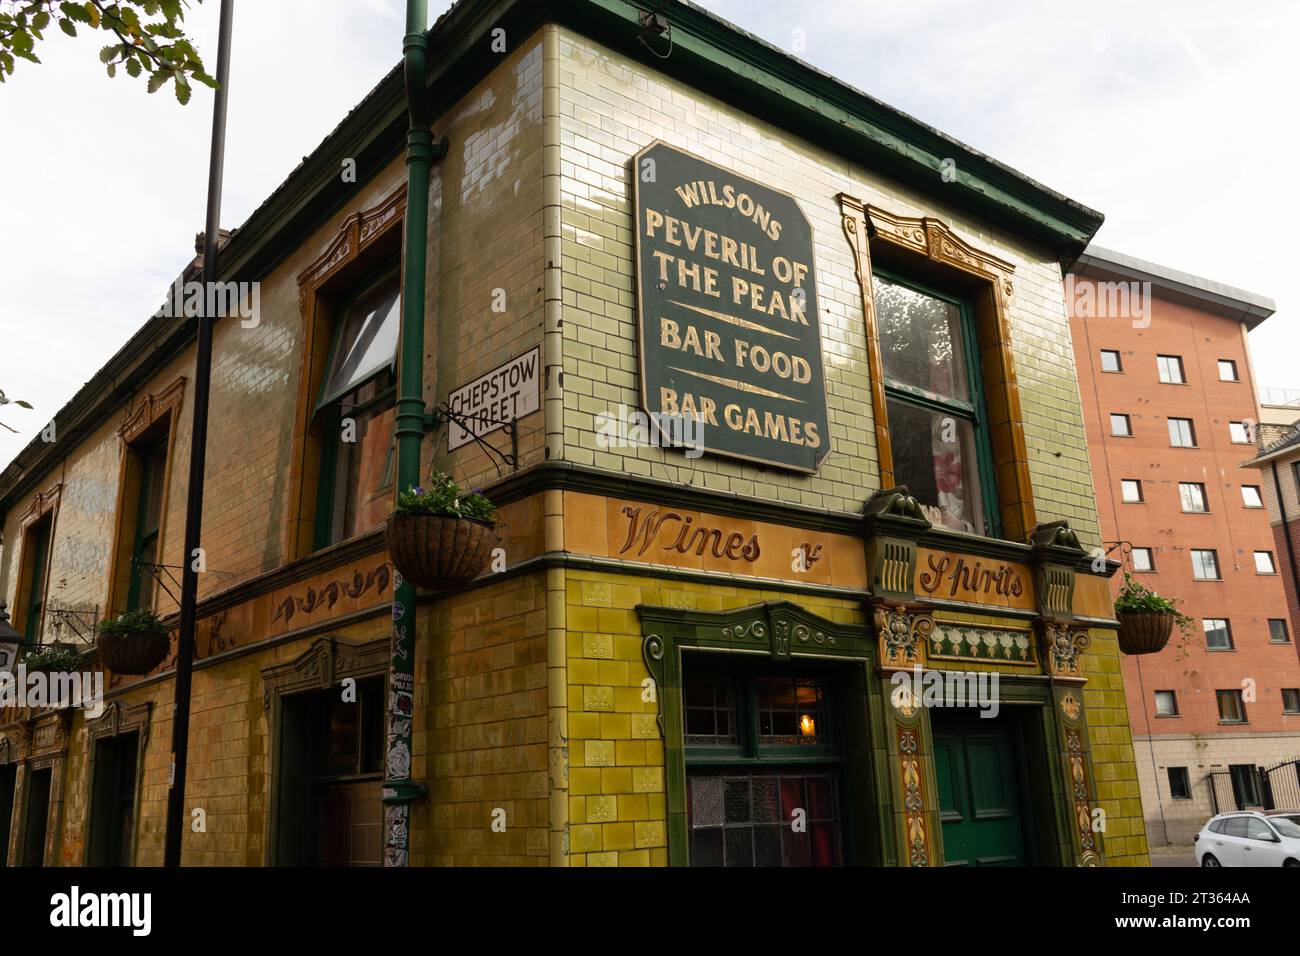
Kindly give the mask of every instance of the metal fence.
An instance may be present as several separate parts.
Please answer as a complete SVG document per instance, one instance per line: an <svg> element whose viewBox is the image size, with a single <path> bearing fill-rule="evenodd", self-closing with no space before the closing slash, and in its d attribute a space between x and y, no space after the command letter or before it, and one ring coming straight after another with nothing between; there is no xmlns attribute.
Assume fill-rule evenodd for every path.
<svg viewBox="0 0 1300 956"><path fill-rule="evenodd" d="M1246 765L1233 765L1226 771L1211 772L1208 776L1214 814L1235 810L1300 810L1300 757L1269 767Z"/></svg>

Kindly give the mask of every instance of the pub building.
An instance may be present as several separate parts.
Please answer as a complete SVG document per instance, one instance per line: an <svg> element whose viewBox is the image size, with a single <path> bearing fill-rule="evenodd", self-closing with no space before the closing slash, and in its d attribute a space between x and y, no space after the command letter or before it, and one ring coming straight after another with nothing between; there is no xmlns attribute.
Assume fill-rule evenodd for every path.
<svg viewBox="0 0 1300 956"><path fill-rule="evenodd" d="M492 565L468 585L419 591L410 689L392 685L394 572L383 530L394 500L395 365L406 205L402 76L395 68L221 247L220 279L260 283L258 316L216 322L183 851L185 865L1146 865L1147 851L1108 582L1116 564L1103 560L1061 281L1102 216L691 5L607 0L463 0L431 28L428 82L439 146L430 181L423 393L431 414L421 464L484 492L500 509ZM169 784L176 618L194 378L194 321L158 313L55 415L57 442L34 441L0 476L0 593L26 646L72 645L82 671L105 669L92 644L95 624L131 608L154 608L172 628L173 654L144 677L107 673L102 708L8 706L0 718L0 825L9 865L160 864ZM385 770L422 792L404 819L385 813ZM410 747L384 749L395 700L409 702Z"/></svg>

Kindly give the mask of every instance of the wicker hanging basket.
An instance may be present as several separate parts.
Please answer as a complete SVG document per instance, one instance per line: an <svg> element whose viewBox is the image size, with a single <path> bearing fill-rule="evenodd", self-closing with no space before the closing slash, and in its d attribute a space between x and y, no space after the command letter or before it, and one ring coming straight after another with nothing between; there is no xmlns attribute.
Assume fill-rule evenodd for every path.
<svg viewBox="0 0 1300 956"><path fill-rule="evenodd" d="M1118 638L1120 648L1125 654L1136 655L1157 653L1167 645L1178 617L1173 612L1122 612L1118 614L1119 623Z"/></svg>
<svg viewBox="0 0 1300 956"><path fill-rule="evenodd" d="M136 675L148 674L166 658L171 646L167 631L161 629L153 631L137 631L121 634L98 634L96 640L101 662L113 673Z"/></svg>
<svg viewBox="0 0 1300 956"><path fill-rule="evenodd" d="M440 590L460 586L476 578L486 567L498 539L493 525L470 519L448 515L397 513L389 516L386 528L387 549L395 567L404 579L422 588Z"/></svg>

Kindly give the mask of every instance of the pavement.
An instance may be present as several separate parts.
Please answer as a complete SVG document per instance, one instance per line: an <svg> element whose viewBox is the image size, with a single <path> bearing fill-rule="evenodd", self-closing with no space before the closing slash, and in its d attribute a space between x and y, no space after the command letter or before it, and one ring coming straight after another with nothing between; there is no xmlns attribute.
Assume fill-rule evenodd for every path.
<svg viewBox="0 0 1300 956"><path fill-rule="evenodd" d="M1191 846L1167 846L1165 847L1153 847L1149 850L1151 867L1192 867L1196 866Z"/></svg>

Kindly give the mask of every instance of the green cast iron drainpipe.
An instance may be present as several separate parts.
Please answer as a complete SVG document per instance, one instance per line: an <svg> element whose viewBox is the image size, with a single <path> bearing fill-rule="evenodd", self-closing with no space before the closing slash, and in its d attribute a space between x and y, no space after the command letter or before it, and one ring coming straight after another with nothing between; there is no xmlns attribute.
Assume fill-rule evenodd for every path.
<svg viewBox="0 0 1300 956"><path fill-rule="evenodd" d="M409 122L406 159L408 170L400 338L400 357L395 432L397 446L396 493L419 484L421 446L424 434L423 365L429 180L434 151L427 96L427 0L408 0L403 55ZM414 711L415 586L395 574L391 650L388 680L387 709L388 718L384 786L384 867L402 867L409 861L411 803L425 795L426 787L411 779L412 726Z"/></svg>

